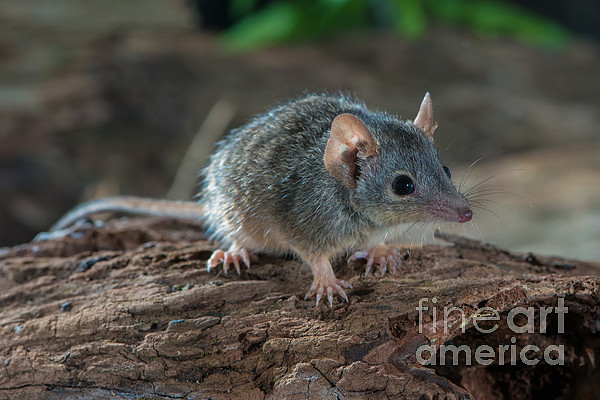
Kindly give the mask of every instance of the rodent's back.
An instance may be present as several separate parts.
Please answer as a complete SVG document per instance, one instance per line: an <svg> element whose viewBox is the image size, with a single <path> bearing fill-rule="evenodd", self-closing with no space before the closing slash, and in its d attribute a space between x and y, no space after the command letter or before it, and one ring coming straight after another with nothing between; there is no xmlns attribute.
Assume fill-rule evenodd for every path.
<svg viewBox="0 0 600 400"><path fill-rule="evenodd" d="M235 240L249 247L262 247L268 250L286 250L308 246L325 250L331 246L336 247L338 239L348 240L357 230L354 223L360 223L359 219L353 218L354 212L348 200L347 188L334 179L326 169L323 161L324 153L332 121L338 114L349 113L368 119L370 113L362 103L343 95L310 94L279 106L256 118L246 125L233 131L220 143L203 175L204 180L200 198L208 210L207 224L210 232L219 240Z"/></svg>

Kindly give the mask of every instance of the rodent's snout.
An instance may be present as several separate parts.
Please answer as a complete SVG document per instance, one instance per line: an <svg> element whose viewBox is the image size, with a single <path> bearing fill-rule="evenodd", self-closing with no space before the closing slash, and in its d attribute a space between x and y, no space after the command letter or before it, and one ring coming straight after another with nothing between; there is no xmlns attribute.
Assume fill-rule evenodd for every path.
<svg viewBox="0 0 600 400"><path fill-rule="evenodd" d="M473 216L473 212L470 207L462 205L453 205L449 204L445 201L433 201L425 206L425 210L431 214L436 216L448 222L454 222L465 223L470 221Z"/></svg>
<svg viewBox="0 0 600 400"><path fill-rule="evenodd" d="M458 210L458 222L460 223L464 223L468 222L472 219L473 215L473 211L468 207L465 207Z"/></svg>

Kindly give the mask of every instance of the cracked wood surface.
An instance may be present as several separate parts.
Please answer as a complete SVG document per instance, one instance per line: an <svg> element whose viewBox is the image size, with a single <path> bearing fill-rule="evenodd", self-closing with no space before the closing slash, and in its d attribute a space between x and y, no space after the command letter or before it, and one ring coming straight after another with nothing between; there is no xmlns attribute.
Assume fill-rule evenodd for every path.
<svg viewBox="0 0 600 400"><path fill-rule="evenodd" d="M100 228L86 228L68 237L0 249L0 398L297 399L527 399L551 389L555 398L582 398L600 388L581 376L599 377L595 360L600 358L599 264L515 253L446 234L447 246L413 247L395 276L363 276L364 262L337 262L336 276L353 284L348 305L336 299L333 308L302 299L311 281L310 270L298 261L263 255L259 262L240 276L205 270L205 263L216 245L203 239L203 233L194 226L161 219L116 220ZM483 304L505 313L515 306L555 306L558 297L564 297L569 310L565 335L519 335L519 344L550 342L565 343L566 366L553 369L534 367L468 366L425 368L415 362L417 346L430 343L461 343L479 340L469 318L465 334L457 324L447 332L436 329L430 315L424 316L424 333L418 333L418 301L422 298L437 298L438 304L460 307L468 317ZM484 338L491 343L509 343L510 332L500 331ZM552 380L563 382L559 390L552 385ZM526 378L510 380L518 373Z"/></svg>

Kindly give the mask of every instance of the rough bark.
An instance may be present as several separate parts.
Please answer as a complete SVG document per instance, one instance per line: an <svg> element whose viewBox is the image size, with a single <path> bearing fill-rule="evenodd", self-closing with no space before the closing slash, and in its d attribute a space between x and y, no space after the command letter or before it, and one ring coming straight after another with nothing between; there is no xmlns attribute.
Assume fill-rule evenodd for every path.
<svg viewBox="0 0 600 400"><path fill-rule="evenodd" d="M448 246L413 247L396 275L363 276L364 263L338 261L335 274L352 283L348 304L336 299L333 308L302 299L311 282L309 269L297 261L266 256L240 276L206 271L204 265L215 245L205 240L197 227L159 219L116 220L103 227L86 228L65 237L0 250L0 398L297 399L462 399L591 398L599 394L600 318L600 264L515 253L454 236L445 236ZM421 344L510 345L513 336L519 349L528 344L565 346L564 366L551 366L542 360L536 365L466 365L423 367L414 357ZM556 306L559 298L566 299L565 334L557 334L557 314L548 316L548 333L515 334L506 327L506 314L516 306ZM445 305L459 307L467 317L464 334L457 316L444 333L439 314L436 325L430 312L424 312L420 334L418 305L421 298L436 299L439 309ZM472 316L483 305L497 310L502 319L494 333L482 334L474 328Z"/></svg>

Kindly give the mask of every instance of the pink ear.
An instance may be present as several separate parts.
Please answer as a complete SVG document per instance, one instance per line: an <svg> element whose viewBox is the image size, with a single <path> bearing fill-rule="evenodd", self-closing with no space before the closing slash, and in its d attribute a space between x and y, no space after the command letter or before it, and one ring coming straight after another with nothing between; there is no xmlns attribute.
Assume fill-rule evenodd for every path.
<svg viewBox="0 0 600 400"><path fill-rule="evenodd" d="M357 159L363 159L378 153L378 148L369 130L361 120L353 115L349 114L341 114L336 117L333 122L331 127L330 136L326 146L324 158L325 166L332 176L350 188L356 188L357 171L356 164Z"/></svg>
<svg viewBox="0 0 600 400"><path fill-rule="evenodd" d="M437 122L434 121L433 108L430 93L427 91L420 106L419 112L413 122L414 125L418 127L421 131L428 139L433 140L433 136L434 132L437 127Z"/></svg>

